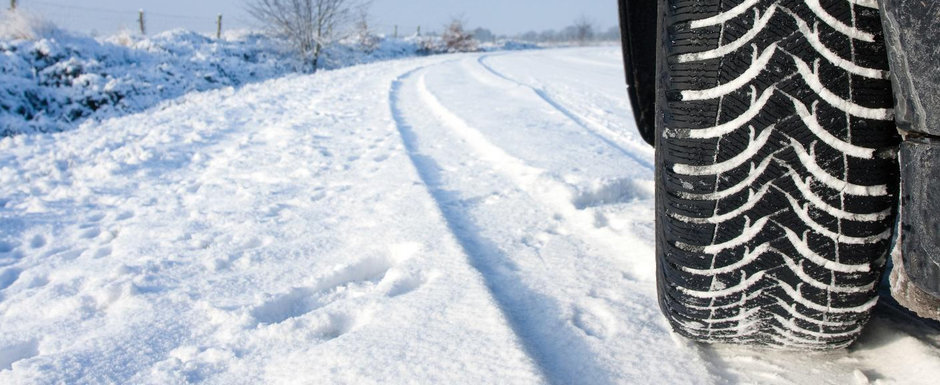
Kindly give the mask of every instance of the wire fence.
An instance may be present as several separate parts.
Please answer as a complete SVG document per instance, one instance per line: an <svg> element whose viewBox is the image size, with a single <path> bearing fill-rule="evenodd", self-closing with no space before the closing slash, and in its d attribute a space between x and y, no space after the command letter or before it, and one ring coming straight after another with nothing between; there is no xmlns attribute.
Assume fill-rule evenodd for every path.
<svg viewBox="0 0 940 385"><path fill-rule="evenodd" d="M144 9L131 9L107 8L44 0L10 0L10 7L37 15L65 28L95 35L99 33L111 33L121 31L137 32L146 33L151 31L156 32L178 28L183 28L201 32L211 32L215 34L221 32L221 26L220 13L192 14L184 14L148 11ZM232 25L237 25L243 27L249 25L249 21L228 17L225 21Z"/></svg>
<svg viewBox="0 0 940 385"><path fill-rule="evenodd" d="M93 35L113 33L123 31L145 34L180 28L219 35L223 28L233 28L259 27L246 14L226 15L222 21L218 20L221 13L190 14L159 12L126 8L99 7L62 1L42 0L10 0L9 7L28 12L41 17L67 29ZM426 26L400 25L370 22L369 26L373 33L381 34L391 37L404 37L418 35L426 35L439 33L436 28ZM141 10L143 14L143 21L141 22Z"/></svg>
<svg viewBox="0 0 940 385"><path fill-rule="evenodd" d="M124 8L98 7L85 4L76 4L63 0L9 0L11 7L37 15L67 29L93 35L110 34L122 31L145 34L181 28L213 35L220 36L223 29L261 28L258 24L244 13L220 17L221 13L188 14L163 12ZM369 21L370 32L392 37L427 36L440 34L445 25L398 25ZM600 38L609 38L619 32L619 28L615 33L608 31L597 31ZM526 40L524 33L517 36ZM531 36L533 41L539 40Z"/></svg>

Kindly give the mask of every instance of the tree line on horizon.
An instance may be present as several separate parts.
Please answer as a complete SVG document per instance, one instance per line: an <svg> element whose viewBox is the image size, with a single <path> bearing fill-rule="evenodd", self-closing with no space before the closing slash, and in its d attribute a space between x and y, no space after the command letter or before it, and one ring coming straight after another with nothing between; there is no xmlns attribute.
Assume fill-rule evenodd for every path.
<svg viewBox="0 0 940 385"><path fill-rule="evenodd" d="M377 34L370 28L369 17L370 0L245 0L249 13L271 33L286 40L302 59L305 72L315 72L319 67L320 56L326 47L344 38L355 37L366 50L373 49L378 42ZM464 52L477 50L479 43L510 39L533 43L571 43L586 44L594 41L619 40L620 29L615 27L599 32L594 22L582 15L569 26L559 30L531 31L513 36L495 35L490 30L481 27L468 31L463 17L454 17L439 35L433 32L429 33L428 37L440 37L440 46L431 46L437 42L426 41L428 52Z"/></svg>

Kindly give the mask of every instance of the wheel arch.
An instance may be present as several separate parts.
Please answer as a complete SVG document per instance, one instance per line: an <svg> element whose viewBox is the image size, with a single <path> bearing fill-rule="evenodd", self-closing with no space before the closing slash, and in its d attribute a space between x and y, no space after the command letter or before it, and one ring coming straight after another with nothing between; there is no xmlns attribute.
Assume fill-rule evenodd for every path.
<svg viewBox="0 0 940 385"><path fill-rule="evenodd" d="M621 39L628 92L638 129L645 142L655 146L655 122L656 68L656 55L658 11L658 0L618 0L621 34Z"/></svg>

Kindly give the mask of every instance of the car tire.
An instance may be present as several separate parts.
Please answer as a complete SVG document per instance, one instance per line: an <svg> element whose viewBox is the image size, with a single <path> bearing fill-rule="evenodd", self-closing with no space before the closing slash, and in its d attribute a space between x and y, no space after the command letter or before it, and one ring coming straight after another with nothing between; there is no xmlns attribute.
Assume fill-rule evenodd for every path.
<svg viewBox="0 0 940 385"><path fill-rule="evenodd" d="M657 276L660 305L676 332L699 342L759 344L795 349L823 350L848 346L859 336L877 300L876 290L889 250L898 201L897 133L881 22L876 0L662 0L660 7L657 112Z"/></svg>

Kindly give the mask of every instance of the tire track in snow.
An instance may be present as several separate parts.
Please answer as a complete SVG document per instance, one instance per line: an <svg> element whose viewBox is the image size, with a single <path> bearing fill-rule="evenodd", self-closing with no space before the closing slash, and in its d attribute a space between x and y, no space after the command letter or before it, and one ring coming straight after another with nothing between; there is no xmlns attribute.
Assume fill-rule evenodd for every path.
<svg viewBox="0 0 940 385"><path fill-rule="evenodd" d="M574 202L569 185L509 154L441 102L425 83L421 70L404 75L393 83L389 99L392 112L408 153L454 235L466 252L470 264L480 272L492 294L525 348L550 383L629 383L660 376L672 383L699 383L707 377L697 355L668 348L666 355L684 358L683 370L665 369L676 364L648 365L664 359L662 351L646 351L637 347L670 338L659 316L654 295L643 290L648 285L638 278L630 277L609 256L622 255L627 248L640 255L653 254L635 250L650 247L644 242L597 226L594 209L579 209ZM501 192L499 199L526 213L522 219L507 212L507 218L493 223L487 215L499 214L475 202L477 193L493 187ZM534 246L506 237L515 231L533 235L545 222L556 222L565 228L564 233L551 235L549 243ZM463 191L473 184L487 185L475 191ZM523 251L526 247L535 250L536 257Z"/></svg>
<svg viewBox="0 0 940 385"><path fill-rule="evenodd" d="M435 116L467 143L479 158L489 163L492 169L508 177L516 187L544 206L551 209L574 228L579 238L585 238L602 243L611 250L618 250L618 245L610 241L618 236L596 225L597 217L588 210L583 210L578 202L579 198L575 196L570 186L551 177L543 170L530 166L524 161L508 153L485 137L480 131L473 127L465 120L446 107L442 103L427 87L424 77L422 75L417 81L419 96ZM618 235L633 240L632 236ZM635 276L630 280L638 280Z"/></svg>
<svg viewBox="0 0 940 385"><path fill-rule="evenodd" d="M530 85L514 79L498 71L485 62L491 56L482 54L476 61L488 72L495 76L508 82L531 90L540 98L545 102L592 135L606 144L616 149L646 169L653 170L654 166L651 162L630 151L606 135L600 133L609 129L587 118L575 113L551 97L545 90Z"/></svg>
<svg viewBox="0 0 940 385"><path fill-rule="evenodd" d="M569 329L561 327L553 320L544 319L544 315L563 314L562 310L555 302L529 287L525 286L515 272L516 268L510 257L502 253L497 245L481 235L476 225L460 205L453 204L456 198L454 193L443 188L441 166L432 158L423 153L415 129L406 119L401 104L402 86L425 68L420 68L401 75L392 83L389 94L389 103L393 119L402 138L407 153L441 212L448 226L467 256L470 264L479 271L494 300L499 306L526 351L536 364L548 383L559 384L571 383L584 374L591 374L597 383L613 383L603 367L590 358L591 350L579 336L571 335ZM515 164L520 169L525 166Z"/></svg>

